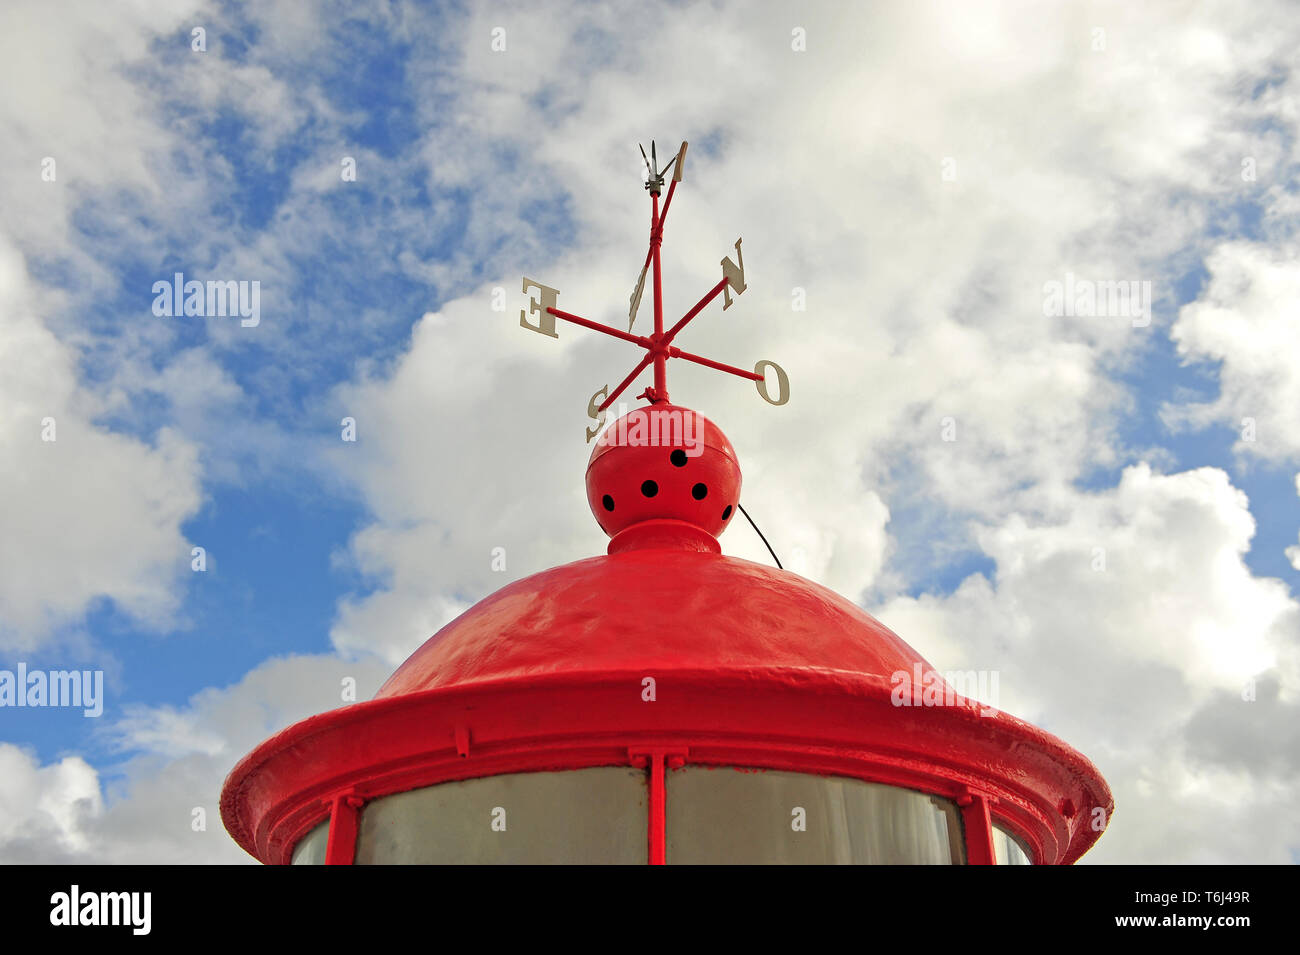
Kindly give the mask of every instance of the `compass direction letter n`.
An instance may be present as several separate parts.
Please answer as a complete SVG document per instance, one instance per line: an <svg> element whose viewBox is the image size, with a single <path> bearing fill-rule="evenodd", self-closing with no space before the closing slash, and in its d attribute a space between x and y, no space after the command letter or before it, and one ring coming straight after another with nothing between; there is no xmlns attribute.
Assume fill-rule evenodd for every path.
<svg viewBox="0 0 1300 955"><path fill-rule="evenodd" d="M522 284L522 293L527 294L530 288L536 288L540 294L540 299L530 298L528 311L521 310L520 325L525 328L558 339L558 335L555 329L555 316L549 313L547 309L556 307L558 290L545 286L524 276ZM537 325L530 324L527 317L531 313L538 313Z"/></svg>
<svg viewBox="0 0 1300 955"><path fill-rule="evenodd" d="M738 238L735 244L736 256L739 264L733 263L729 257L724 257L721 261L721 265L727 284L723 289L724 303L723 307L724 311L731 306L732 300L730 292L733 288L737 295L743 293L745 289L743 257L741 253L741 239Z"/></svg>

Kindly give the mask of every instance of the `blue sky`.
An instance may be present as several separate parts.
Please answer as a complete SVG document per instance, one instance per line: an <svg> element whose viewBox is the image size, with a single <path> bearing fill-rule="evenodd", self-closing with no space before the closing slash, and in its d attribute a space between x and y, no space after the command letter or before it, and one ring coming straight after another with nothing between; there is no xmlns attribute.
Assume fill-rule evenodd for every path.
<svg viewBox="0 0 1300 955"><path fill-rule="evenodd" d="M587 396L634 364L634 350L566 328L556 343L518 329L521 275L561 288L561 307L618 325L644 252L646 213L636 143L692 144L666 237L666 312L685 309L716 280L716 263L743 234L751 288L725 316L712 305L678 344L741 365L771 357L791 372L791 406L770 409L742 384L694 369L673 369L674 395L725 427L746 466L746 505L788 566L861 602L938 665L1007 667L1005 709L1054 727L1101 765L1140 836L1110 833L1100 861L1259 861L1271 850L1260 820L1271 820L1294 860L1300 823L1277 819L1300 759L1264 773L1177 759L1197 716L1248 677L1274 675L1294 713L1300 662L1300 494L1300 353L1283 304L1296 274L1297 142L1284 7L1196 10L1070 4L1024 16L1003 4L747 11L727 5L683 5L647 38L636 6L253 5L193 2L107 14L86 3L63 23L34 2L4 13L14 100L6 109L0 372L9 372L1 493L12 494L1 568L34 567L41 585L0 587L0 666L104 668L109 694L101 720L62 710L3 710L0 735L49 807L26 820L67 858L100 859L129 843L133 814L207 804L238 755L285 723L336 704L339 675L357 674L364 695L440 625L510 579L604 550L581 493ZM1116 704L1104 721L1045 675L1082 620L1099 657L1079 683L1114 679L1117 698L1148 664L1170 677L1160 726L1124 742L1109 719L1139 719L1142 704ZM1068 272L1098 280L1149 279L1157 302L1148 328L1107 317L1045 321L1041 288ZM152 315L153 284L173 275L260 282L261 321ZM1103 544L1122 567L1089 602L1036 609L1028 592L1093 593L1047 558ZM1201 855L1181 848L1147 790L1186 790L1185 819L1241 819ZM176 838L163 855L174 861L237 860L234 846ZM71 457L52 464L32 422L56 411ZM725 553L767 562L763 545L743 523L723 538ZM997 658L1002 632L1041 634L1014 666ZM1255 793L1227 810L1195 796L1209 785ZM1269 748L1268 726L1246 710L1241 733ZM20 512L61 514L68 542ZM33 851L0 827L0 859ZM1149 635L1164 626L1198 635L1196 646ZM960 439L938 440L942 416L956 415ZM1259 420L1257 443L1239 441L1245 414ZM206 548L208 571L190 572L190 547ZM505 574L487 565L492 546L510 554ZM58 181L40 181L44 156L58 159ZM791 311L792 288L807 290L808 311ZM346 416L357 419L357 442L339 440ZM1258 164L1256 180L1238 176L1243 156Z"/></svg>

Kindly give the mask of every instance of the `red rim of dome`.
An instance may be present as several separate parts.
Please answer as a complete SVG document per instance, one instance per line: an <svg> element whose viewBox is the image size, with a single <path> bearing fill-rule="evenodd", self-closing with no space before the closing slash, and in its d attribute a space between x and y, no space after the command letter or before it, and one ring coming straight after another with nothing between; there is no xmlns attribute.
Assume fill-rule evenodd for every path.
<svg viewBox="0 0 1300 955"><path fill-rule="evenodd" d="M287 864L296 841L325 819L339 796L359 804L387 795L458 780L518 772L568 770L607 765L644 766L644 757L656 750L684 765L737 766L856 778L951 798L960 805L982 796L993 820L1022 840L1037 863L1071 864L1101 836L1089 826L1092 808L1102 807L1108 820L1114 807L1111 793L1093 764L1056 737L1008 715L979 716L978 707L911 710L906 718L889 701L889 687L820 676L809 677L800 692L776 687L755 690L754 676L677 673L677 686L710 703L676 710L679 723L699 719L714 723L710 731L663 727L614 728L630 679L640 679L639 672L598 677L570 674L435 690L367 702L307 719L261 745L237 765L226 781L220 806L224 822L238 844L265 863ZM821 715L807 719L809 694L849 691L834 713L839 724L856 723L868 730L860 734L828 733ZM751 723L781 715L781 732L755 731ZM592 733L592 719L604 721L607 728ZM930 736L916 734L923 718ZM767 674L790 682L796 674Z"/></svg>

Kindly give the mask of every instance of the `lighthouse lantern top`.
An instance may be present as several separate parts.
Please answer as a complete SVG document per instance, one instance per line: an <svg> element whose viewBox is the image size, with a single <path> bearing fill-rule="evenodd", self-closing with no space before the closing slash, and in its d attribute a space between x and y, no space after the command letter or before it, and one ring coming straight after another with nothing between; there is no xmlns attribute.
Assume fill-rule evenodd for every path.
<svg viewBox="0 0 1300 955"><path fill-rule="evenodd" d="M763 398L780 406L790 398L785 371L763 360L750 372L679 349L675 337L720 294L726 309L747 288L738 239L716 285L671 327L663 327L659 254L667 215L683 173L686 143L661 171L653 143L646 161L651 210L649 251L630 301L628 332L559 310L556 290L525 278L535 293L519 322L533 331L556 338L557 318L636 344L646 352L626 379L593 395L586 486L589 507L609 537L608 552L509 582L439 629L396 670L372 700L311 717L266 741L232 769L222 793L222 819L237 842L265 862L777 862L944 863L1073 862L1096 841L1114 809L1110 791L1092 763L1055 737L985 703L959 695L914 649L849 599L781 568L721 555L717 539L740 509L741 471L732 443L707 417L669 401L665 366L675 357L754 381ZM655 379L639 396L648 402L601 429L606 409L651 365ZM649 274L654 330L643 337L632 332Z"/></svg>

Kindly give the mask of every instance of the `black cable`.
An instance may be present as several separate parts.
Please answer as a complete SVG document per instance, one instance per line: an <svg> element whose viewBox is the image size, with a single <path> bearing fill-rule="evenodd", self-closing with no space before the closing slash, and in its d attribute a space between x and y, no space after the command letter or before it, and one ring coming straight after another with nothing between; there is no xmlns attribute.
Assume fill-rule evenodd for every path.
<svg viewBox="0 0 1300 955"><path fill-rule="evenodd" d="M754 529L771 554L779 569L783 569L782 564L764 535L742 506L738 502L737 507Z"/></svg>

